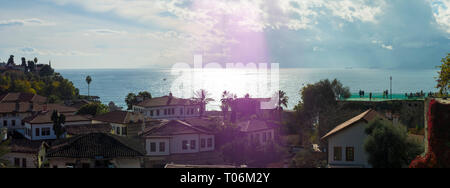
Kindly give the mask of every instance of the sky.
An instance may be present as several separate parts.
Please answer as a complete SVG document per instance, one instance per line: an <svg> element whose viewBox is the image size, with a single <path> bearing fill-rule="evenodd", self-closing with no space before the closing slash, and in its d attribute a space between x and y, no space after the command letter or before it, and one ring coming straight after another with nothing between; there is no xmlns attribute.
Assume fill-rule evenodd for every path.
<svg viewBox="0 0 450 188"><path fill-rule="evenodd" d="M0 0L0 62L7 61L9 55L15 55L15 61L20 63L20 57L31 59L37 56L41 63L52 62L52 66L57 69L124 68L169 68L179 62L193 64L194 55L203 55L203 63L279 63L281 68L348 68L423 69L434 69L450 50L450 0L255 0L127 0Z"/></svg>

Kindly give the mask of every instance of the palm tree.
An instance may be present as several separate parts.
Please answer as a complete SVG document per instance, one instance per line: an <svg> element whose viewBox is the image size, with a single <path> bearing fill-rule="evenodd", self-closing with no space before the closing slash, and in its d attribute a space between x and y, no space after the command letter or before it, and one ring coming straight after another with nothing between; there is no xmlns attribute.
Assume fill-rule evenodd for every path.
<svg viewBox="0 0 450 188"><path fill-rule="evenodd" d="M53 129L58 140L63 133L64 133L64 129L62 125L65 123L66 118L64 114L59 114L58 111L54 110L52 114L51 119L53 122Z"/></svg>
<svg viewBox="0 0 450 188"><path fill-rule="evenodd" d="M283 106L287 108L289 98L284 91L280 90L278 92L278 102L277 109L279 113L279 116L281 122L282 116Z"/></svg>
<svg viewBox="0 0 450 188"><path fill-rule="evenodd" d="M92 81L91 75L90 77L89 74L86 78L86 82L88 85L88 99L90 96L90 84Z"/></svg>
<svg viewBox="0 0 450 188"><path fill-rule="evenodd" d="M200 105L200 116L202 117L204 114L206 106L209 102L213 101L215 100L211 98L207 98L211 95L206 91L207 90L201 89L194 93L194 97L193 100L194 100L196 104Z"/></svg>
<svg viewBox="0 0 450 188"><path fill-rule="evenodd" d="M233 94L229 93L231 92L225 91L222 93L221 104L222 102L221 109L223 113L223 118L226 119L226 116L228 112L230 109L231 101L233 97Z"/></svg>

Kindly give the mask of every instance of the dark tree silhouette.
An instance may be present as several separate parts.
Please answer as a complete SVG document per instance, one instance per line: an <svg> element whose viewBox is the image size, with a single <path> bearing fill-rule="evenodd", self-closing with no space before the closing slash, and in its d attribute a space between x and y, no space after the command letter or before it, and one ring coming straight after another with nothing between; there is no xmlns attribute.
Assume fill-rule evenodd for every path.
<svg viewBox="0 0 450 188"><path fill-rule="evenodd" d="M62 135L63 135L65 131L64 130L63 124L65 123L66 118L64 114L59 114L58 111L54 110L52 114L51 119L53 122L53 129L55 134L58 140Z"/></svg>

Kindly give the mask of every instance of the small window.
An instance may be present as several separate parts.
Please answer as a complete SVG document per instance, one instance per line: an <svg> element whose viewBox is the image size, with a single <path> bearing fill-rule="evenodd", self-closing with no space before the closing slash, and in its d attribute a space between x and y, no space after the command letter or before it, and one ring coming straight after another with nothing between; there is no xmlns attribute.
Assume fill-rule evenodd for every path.
<svg viewBox="0 0 450 188"><path fill-rule="evenodd" d="M120 127L116 127L116 133L117 135L121 135L121 128Z"/></svg>
<svg viewBox="0 0 450 188"><path fill-rule="evenodd" d="M341 161L342 159L342 148L340 147L334 147L334 153L333 151L334 157L334 161Z"/></svg>
<svg viewBox="0 0 450 188"><path fill-rule="evenodd" d="M191 150L195 150L196 148L196 140L191 140L190 144L190 148Z"/></svg>
<svg viewBox="0 0 450 188"><path fill-rule="evenodd" d="M267 140L267 133L265 131L263 134L263 142L266 142Z"/></svg>
<svg viewBox="0 0 450 188"><path fill-rule="evenodd" d="M11 123L13 127L16 125L16 120L12 120Z"/></svg>
<svg viewBox="0 0 450 188"><path fill-rule="evenodd" d="M205 148L206 146L206 141L203 137L201 140L201 148Z"/></svg>
<svg viewBox="0 0 450 188"><path fill-rule="evenodd" d="M27 168L27 162L26 158L23 158L22 161L22 166L23 168Z"/></svg>
<svg viewBox="0 0 450 188"><path fill-rule="evenodd" d="M50 128L42 128L41 131L42 131L41 135L44 136L50 136Z"/></svg>
<svg viewBox="0 0 450 188"><path fill-rule="evenodd" d="M272 132L268 132L268 139L271 140L272 140Z"/></svg>
<svg viewBox="0 0 450 188"><path fill-rule="evenodd" d="M152 142L151 144L150 142L150 152L156 152L156 143Z"/></svg>
<svg viewBox="0 0 450 188"><path fill-rule="evenodd" d="M187 150L188 148L188 141L184 140L182 142L182 148L183 150Z"/></svg>
<svg viewBox="0 0 450 188"><path fill-rule="evenodd" d="M40 136L40 129L38 128L35 129L35 134L36 136Z"/></svg>
<svg viewBox="0 0 450 188"><path fill-rule="evenodd" d="M122 127L122 135L127 136L127 127Z"/></svg>
<svg viewBox="0 0 450 188"><path fill-rule="evenodd" d="M354 161L354 147L346 147L346 161Z"/></svg>
<svg viewBox="0 0 450 188"><path fill-rule="evenodd" d="M160 114L160 110L156 110L156 115L159 116Z"/></svg>
<svg viewBox="0 0 450 188"><path fill-rule="evenodd" d="M183 115L183 109L180 109L180 115Z"/></svg>
<svg viewBox="0 0 450 188"><path fill-rule="evenodd" d="M160 142L159 145L159 152L165 152L165 142Z"/></svg>
<svg viewBox="0 0 450 188"><path fill-rule="evenodd" d="M167 115L167 109L164 109L164 115Z"/></svg>
<svg viewBox="0 0 450 188"><path fill-rule="evenodd" d="M23 126L25 126L25 123L22 119L21 124Z"/></svg>
<svg viewBox="0 0 450 188"><path fill-rule="evenodd" d="M153 110L150 110L150 116L153 116L154 115Z"/></svg>
<svg viewBox="0 0 450 188"><path fill-rule="evenodd" d="M3 125L4 127L8 126L8 121L6 120L3 121Z"/></svg>
<svg viewBox="0 0 450 188"><path fill-rule="evenodd" d="M20 167L20 158L14 158L14 166L16 167Z"/></svg>
<svg viewBox="0 0 450 188"><path fill-rule="evenodd" d="M213 139L212 138L208 138L207 143L207 147L210 148L212 147L213 143L212 144Z"/></svg>

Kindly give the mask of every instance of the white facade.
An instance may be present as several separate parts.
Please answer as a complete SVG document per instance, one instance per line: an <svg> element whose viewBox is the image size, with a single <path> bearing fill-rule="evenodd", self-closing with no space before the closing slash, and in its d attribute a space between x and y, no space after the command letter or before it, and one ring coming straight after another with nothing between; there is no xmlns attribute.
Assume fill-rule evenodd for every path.
<svg viewBox="0 0 450 188"><path fill-rule="evenodd" d="M214 135L202 134L184 134L182 135L175 135L168 137L151 138L146 138L146 152L148 156L164 156L174 154L183 154L196 153L210 151L215 151L215 139ZM161 148L163 145L164 149Z"/></svg>
<svg viewBox="0 0 450 188"><path fill-rule="evenodd" d="M136 112L139 112L143 114L147 117L154 119L163 119L174 120L190 118L195 117L199 117L200 115L200 106L198 105L193 105L191 106L172 106L150 107L146 107L148 108L137 106L133 106L133 110Z"/></svg>
<svg viewBox="0 0 450 188"><path fill-rule="evenodd" d="M4 156L1 158L9 161L10 165L19 168L36 168L37 166L38 161L37 160L37 154L22 153L18 153L12 152L4 155Z"/></svg>
<svg viewBox="0 0 450 188"><path fill-rule="evenodd" d="M362 122L357 123L328 137L328 164L332 167L355 167L370 168L371 166L368 162L368 157L363 148L364 141L367 136L365 133L365 127L366 123ZM337 156L335 159L335 155ZM347 155L354 155L350 156ZM353 152L350 151L353 150Z"/></svg>
<svg viewBox="0 0 450 188"><path fill-rule="evenodd" d="M9 130L11 130L24 129L25 125L22 121L24 118L28 116L28 114L18 113L10 113L0 116L0 127L2 128L6 128Z"/></svg>
<svg viewBox="0 0 450 188"><path fill-rule="evenodd" d="M33 141L38 140L44 140L55 139L57 138L53 129L53 123L41 124L33 124L25 123L24 136L26 138ZM88 121L66 122L63 126L69 126L84 125L89 124L91 123L90 119L89 121Z"/></svg>

